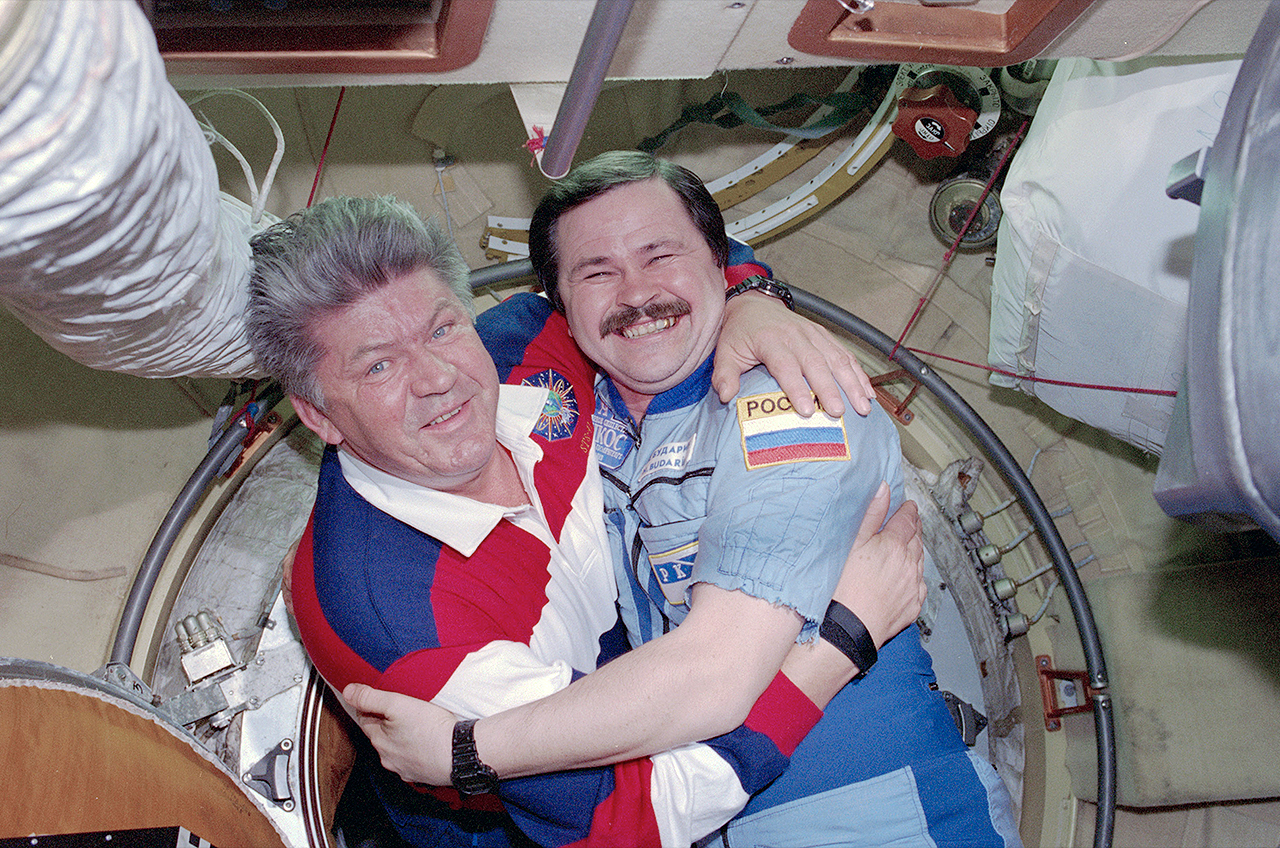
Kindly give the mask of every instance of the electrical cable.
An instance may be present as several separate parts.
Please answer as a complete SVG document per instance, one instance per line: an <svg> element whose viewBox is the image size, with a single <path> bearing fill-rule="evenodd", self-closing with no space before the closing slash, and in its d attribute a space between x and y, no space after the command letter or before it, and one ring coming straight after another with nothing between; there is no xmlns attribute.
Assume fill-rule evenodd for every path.
<svg viewBox="0 0 1280 848"><path fill-rule="evenodd" d="M437 175L442 204L444 209L446 222L450 239L450 241L455 241L454 237L453 224L447 198L447 193L443 179L443 173L446 166L442 164L436 164L435 168Z"/></svg>
<svg viewBox="0 0 1280 848"><path fill-rule="evenodd" d="M250 102L266 117L273 130L276 141L276 149L261 186L257 184L247 160L233 144L215 129L205 116L201 114L199 123L208 141L220 143L239 163L248 183L251 209L250 223L257 226L263 214L267 197L273 184L275 175L284 155L285 140L282 130L274 117L261 101L246 92L236 89L220 89L202 94L192 99L187 105L192 108L203 100L220 95L232 95Z"/></svg>
<svg viewBox="0 0 1280 848"><path fill-rule="evenodd" d="M341 86L339 92L327 136L320 155L315 176L307 204L308 208L312 205L318 186L333 133L345 93L346 86Z"/></svg>
<svg viewBox="0 0 1280 848"><path fill-rule="evenodd" d="M931 300L941 283L963 239L983 205L985 200L1026 132L1030 122L1028 120L1023 122L988 179L969 214L943 257L943 261L925 294L920 299L918 305L908 321L889 355L891 359L904 340L926 305Z"/></svg>
<svg viewBox="0 0 1280 848"><path fill-rule="evenodd" d="M1113 57L1104 57L1103 61L1114 63L1121 63L1152 54L1171 40L1193 16L1210 3L1213 0L1198 0L1177 20L1172 24L1152 42L1146 43L1136 50Z"/></svg>
<svg viewBox="0 0 1280 848"><path fill-rule="evenodd" d="M1034 625L1041 619L1047 610L1055 590L1060 584L1060 579L1056 579L1051 583L1037 612L1028 619L1028 625Z"/></svg>
<svg viewBox="0 0 1280 848"><path fill-rule="evenodd" d="M917 348L905 348L920 356L929 356L999 374L1017 379L1067 387L1173 397L1177 396L1177 391L1173 390L1118 386L1105 384L1095 384L1060 380L1021 374L992 366L972 362Z"/></svg>
<svg viewBox="0 0 1280 848"><path fill-rule="evenodd" d="M233 416L223 433L216 441L184 485L159 527L144 557L126 600L108 663L128 665L132 657L146 608L162 568L179 534L201 501L209 486L231 459L244 448L246 439L266 415L283 396L278 384L272 383L264 393L263 401L246 406L245 413Z"/></svg>

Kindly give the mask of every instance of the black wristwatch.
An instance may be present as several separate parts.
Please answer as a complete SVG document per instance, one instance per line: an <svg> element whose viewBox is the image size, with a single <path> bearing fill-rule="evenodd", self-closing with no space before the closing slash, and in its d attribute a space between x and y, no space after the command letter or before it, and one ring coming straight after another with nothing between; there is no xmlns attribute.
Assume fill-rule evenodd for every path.
<svg viewBox="0 0 1280 848"><path fill-rule="evenodd" d="M859 618L849 609L833 599L829 605L819 631L820 636L832 644L849 658L860 669L853 679L861 679L877 660L878 653L873 639Z"/></svg>
<svg viewBox="0 0 1280 848"><path fill-rule="evenodd" d="M476 748L474 737L474 725L478 719L470 719L457 722L453 728L451 780L453 786L464 796L470 796L495 792L499 782L496 772L480 760Z"/></svg>
<svg viewBox="0 0 1280 848"><path fill-rule="evenodd" d="M760 275L752 275L726 290L726 301L737 295L750 291L758 291L781 300L788 309L794 311L793 295L789 287L783 282Z"/></svg>

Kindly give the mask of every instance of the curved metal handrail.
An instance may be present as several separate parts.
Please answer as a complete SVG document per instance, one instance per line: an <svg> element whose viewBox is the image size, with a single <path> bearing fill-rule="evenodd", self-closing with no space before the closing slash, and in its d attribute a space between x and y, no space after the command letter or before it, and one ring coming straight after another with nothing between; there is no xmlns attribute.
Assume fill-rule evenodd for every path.
<svg viewBox="0 0 1280 848"><path fill-rule="evenodd" d="M958 420L981 447L1019 499L1046 547L1073 612L1083 649L1093 697L1098 766L1098 804L1094 842L1095 848L1109 848L1113 836L1117 784L1114 717L1100 638L1082 582L1048 510L1017 461L990 427L967 402L925 363L908 350L895 344L894 340L858 317L813 294L792 287L796 307L811 313L864 341L901 367L937 398Z"/></svg>

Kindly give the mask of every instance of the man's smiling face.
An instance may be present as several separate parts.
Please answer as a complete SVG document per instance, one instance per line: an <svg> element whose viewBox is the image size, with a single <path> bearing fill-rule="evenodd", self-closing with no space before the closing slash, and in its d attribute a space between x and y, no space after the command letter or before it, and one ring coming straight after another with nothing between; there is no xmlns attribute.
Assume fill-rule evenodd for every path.
<svg viewBox="0 0 1280 848"><path fill-rule="evenodd" d="M556 223L559 287L571 333L582 350L612 378L638 421L652 396L680 384L713 352L719 335L724 307L724 276L704 238L679 197L660 177L620 185L562 214Z"/></svg>
<svg viewBox="0 0 1280 848"><path fill-rule="evenodd" d="M495 465L498 378L492 361L481 343L468 312L455 294L428 269L398 277L355 303L320 317L312 327L312 335L325 351L316 370L323 397L323 410L297 397L292 399L301 420L321 437L387 473L427 487L483 499Z"/></svg>

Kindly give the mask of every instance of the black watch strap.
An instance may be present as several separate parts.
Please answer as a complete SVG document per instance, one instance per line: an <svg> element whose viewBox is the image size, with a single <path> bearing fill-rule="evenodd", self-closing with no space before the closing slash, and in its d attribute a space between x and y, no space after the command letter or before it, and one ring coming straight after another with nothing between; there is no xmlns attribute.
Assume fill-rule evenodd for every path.
<svg viewBox="0 0 1280 848"><path fill-rule="evenodd" d="M474 737L474 726L477 719L459 721L454 725L452 737L452 754L451 783L464 797L495 792L499 782L496 772L480 760L476 748Z"/></svg>
<svg viewBox="0 0 1280 848"><path fill-rule="evenodd" d="M829 605L819 631L820 636L828 641L848 657L859 668L855 679L861 679L877 660L878 653L873 639L859 618L849 609L833 599Z"/></svg>
<svg viewBox="0 0 1280 848"><path fill-rule="evenodd" d="M760 275L753 275L726 289L726 301L737 295L750 291L758 291L781 300L788 309L794 311L793 295L789 287L783 282Z"/></svg>

